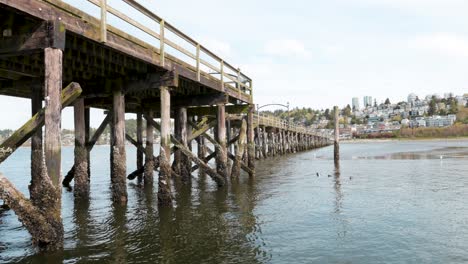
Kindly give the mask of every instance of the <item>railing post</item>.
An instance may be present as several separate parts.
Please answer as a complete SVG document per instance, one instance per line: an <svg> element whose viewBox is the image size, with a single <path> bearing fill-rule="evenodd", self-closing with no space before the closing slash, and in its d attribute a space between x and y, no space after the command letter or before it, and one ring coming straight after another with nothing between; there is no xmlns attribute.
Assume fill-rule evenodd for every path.
<svg viewBox="0 0 468 264"><path fill-rule="evenodd" d="M220 75L221 75L220 77L222 89L223 92L224 90L224 62L222 59L220 62Z"/></svg>
<svg viewBox="0 0 468 264"><path fill-rule="evenodd" d="M252 104L253 102L253 87L252 80L250 80L250 98Z"/></svg>
<svg viewBox="0 0 468 264"><path fill-rule="evenodd" d="M103 43L107 42L107 0L102 0L100 1L101 15L101 42Z"/></svg>
<svg viewBox="0 0 468 264"><path fill-rule="evenodd" d="M165 29L165 22L166 21L162 20L160 22L160 62L162 66L165 66L165 33L164 35Z"/></svg>
<svg viewBox="0 0 468 264"><path fill-rule="evenodd" d="M242 87L241 81L240 76L241 78L241 72L239 68L237 70L237 83L238 87L239 97L241 97Z"/></svg>
<svg viewBox="0 0 468 264"><path fill-rule="evenodd" d="M196 49L196 63L197 77L197 81L200 81L200 44L197 44Z"/></svg>

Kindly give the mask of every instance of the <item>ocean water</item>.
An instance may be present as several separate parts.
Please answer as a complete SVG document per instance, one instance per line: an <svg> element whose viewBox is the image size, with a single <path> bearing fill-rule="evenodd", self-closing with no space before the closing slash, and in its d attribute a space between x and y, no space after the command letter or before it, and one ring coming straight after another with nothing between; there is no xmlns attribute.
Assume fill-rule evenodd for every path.
<svg viewBox="0 0 468 264"><path fill-rule="evenodd" d="M31 245L30 237L12 211L0 212L0 263L286 263L468 263L468 144L467 140L441 140L437 141L401 141L354 143L342 143L340 167L334 166L332 146L325 148L258 161L256 178L251 179L245 174L219 190L209 177L200 177L194 172L191 185L174 184L175 208L157 208L157 186L144 188L132 182L128 182L128 205L115 207L110 201L109 146L96 146L92 153L91 195L89 202L75 202L71 192L63 191L63 218L65 233L65 243L63 251L52 253L39 253ZM26 194L30 179L29 148L22 148L0 166L0 171ZM63 169L64 173L72 166L74 149L66 146L63 150ZM127 147L128 172L135 170L135 148Z"/></svg>

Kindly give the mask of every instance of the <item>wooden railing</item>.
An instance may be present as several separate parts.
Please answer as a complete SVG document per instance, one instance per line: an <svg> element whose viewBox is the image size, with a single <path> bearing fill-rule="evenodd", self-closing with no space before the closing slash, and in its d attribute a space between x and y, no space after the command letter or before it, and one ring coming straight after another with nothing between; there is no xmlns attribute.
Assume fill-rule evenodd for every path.
<svg viewBox="0 0 468 264"><path fill-rule="evenodd" d="M143 24L142 19L135 19L111 6L107 2L107 0L86 0L100 9L100 38L102 42L107 42L108 27L108 22L107 15L111 14L139 30L140 30L159 41L160 62L164 66L166 58L166 53L194 67L193 69L196 73L198 82L203 74L212 76L221 82L223 90L230 89L243 94L252 95L252 80L240 71L240 69L233 66L181 31L145 7L135 0L121 0L135 10L141 15L146 17L159 24L158 31L152 28ZM185 48L181 45L177 44L176 40L168 38L166 33L170 33L177 37L179 41L183 41L190 48ZM187 57L190 61L174 54L170 54L166 51L166 47L170 47L180 53ZM156 48L155 44L141 39ZM203 59L205 55L208 59Z"/></svg>
<svg viewBox="0 0 468 264"><path fill-rule="evenodd" d="M301 124L286 121L286 120L271 116L258 113L255 115L254 122L262 126L266 126L278 128L291 131L296 132L312 135L316 136L329 137L329 135L326 135L322 133L317 129L313 128L309 128Z"/></svg>

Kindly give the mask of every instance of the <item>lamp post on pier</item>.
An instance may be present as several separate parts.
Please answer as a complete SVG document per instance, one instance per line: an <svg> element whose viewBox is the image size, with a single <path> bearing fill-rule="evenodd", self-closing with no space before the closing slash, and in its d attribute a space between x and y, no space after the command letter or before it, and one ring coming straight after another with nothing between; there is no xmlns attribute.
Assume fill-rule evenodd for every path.
<svg viewBox="0 0 468 264"><path fill-rule="evenodd" d="M257 103L257 111L258 125L260 122L260 112L259 110L264 107L271 106L279 106L287 108L287 125L289 130L290 122L290 105L288 101L286 104L287 105L272 103L274 104L268 104L260 106Z"/></svg>

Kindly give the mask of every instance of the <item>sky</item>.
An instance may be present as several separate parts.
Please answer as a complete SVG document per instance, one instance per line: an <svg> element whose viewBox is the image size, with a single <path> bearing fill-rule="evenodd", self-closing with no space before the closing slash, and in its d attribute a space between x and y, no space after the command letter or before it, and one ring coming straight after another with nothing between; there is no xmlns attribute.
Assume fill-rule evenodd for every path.
<svg viewBox="0 0 468 264"><path fill-rule="evenodd" d="M428 94L452 92L458 94L468 93L468 15L468 0L292 0L288 1L246 0L229 1L215 0L139 0L148 8L205 46L253 79L255 103L261 105L272 103L289 104L293 107L310 107L316 109L324 109L337 105L341 107L351 103L352 97L359 97L362 106L362 96L371 96L381 102L388 98L393 102L405 100L410 92L423 97ZM0 111L7 114L0 115L0 128L17 128L29 117L30 105L28 100L0 96ZM73 128L72 109L65 109L62 128ZM84 8L87 12L99 14L97 10L87 7L85 0L66 0L72 4ZM96 110L91 125L96 127L103 118L100 110ZM131 13L119 0L109 0L109 4ZM133 19L144 19L132 14Z"/></svg>

